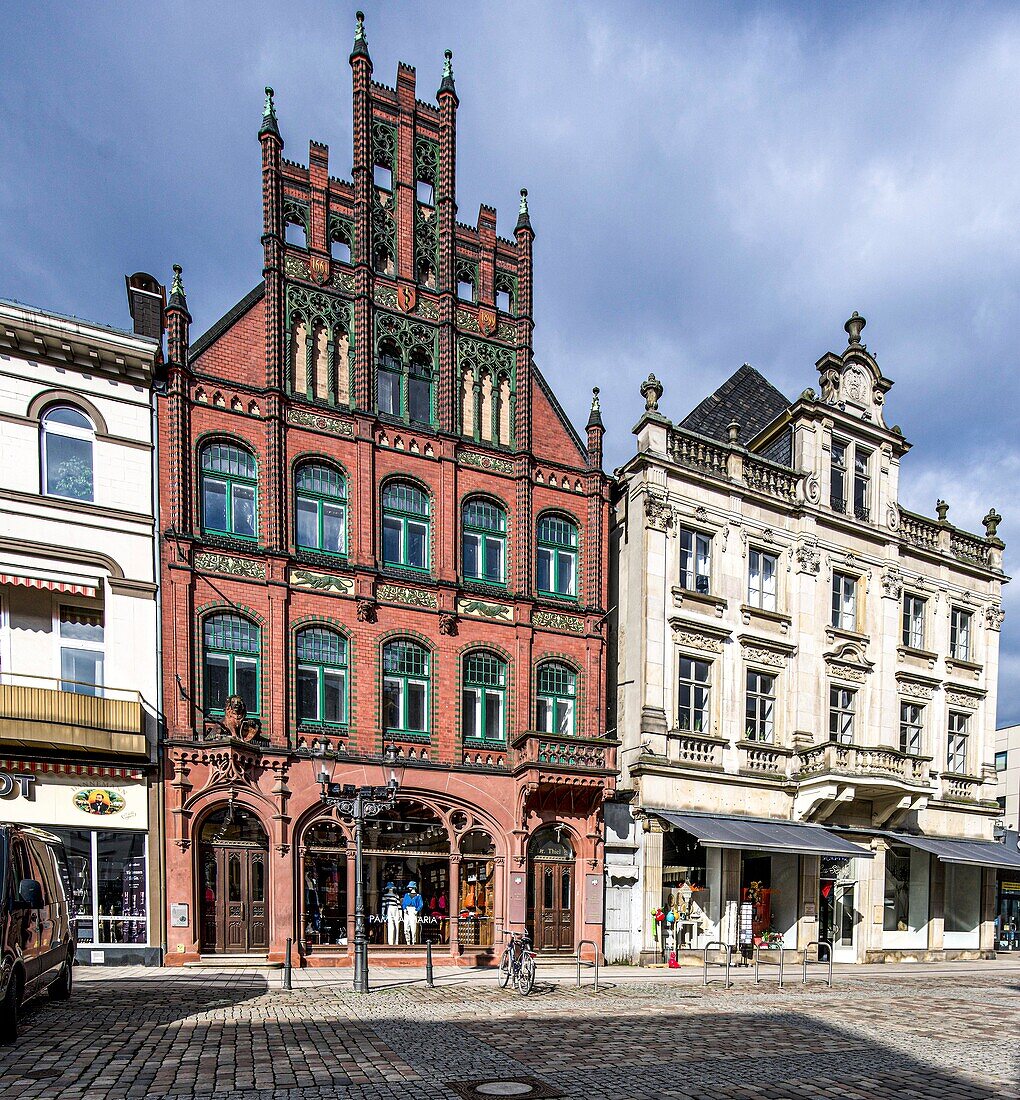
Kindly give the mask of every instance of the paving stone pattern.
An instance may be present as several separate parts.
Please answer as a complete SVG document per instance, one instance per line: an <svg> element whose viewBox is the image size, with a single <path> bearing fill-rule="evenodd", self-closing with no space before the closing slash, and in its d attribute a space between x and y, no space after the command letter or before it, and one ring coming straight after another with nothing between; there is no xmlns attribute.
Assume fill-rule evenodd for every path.
<svg viewBox="0 0 1020 1100"><path fill-rule="evenodd" d="M360 998L349 991L349 972L333 984L320 978L283 991L278 973L80 968L70 1004L35 1001L26 1013L18 1046L0 1051L0 1096L100 1100L151 1097L270 1100L406 1100L410 1092L429 1100L458 1100L451 1084L511 1076L538 1078L561 1096L598 1100L697 1098L892 1100L935 1097L939 1100L1020 1100L1020 967L995 967L937 975L918 970L838 979L836 988L739 984L734 989L702 988L694 981L611 980L598 994L542 980L528 999L485 982L459 979L431 990L409 980Z"/></svg>

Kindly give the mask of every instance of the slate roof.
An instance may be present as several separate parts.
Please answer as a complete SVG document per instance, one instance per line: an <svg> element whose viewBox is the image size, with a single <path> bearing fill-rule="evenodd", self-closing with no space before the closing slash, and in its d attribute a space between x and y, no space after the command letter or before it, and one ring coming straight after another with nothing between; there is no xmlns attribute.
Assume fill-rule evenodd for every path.
<svg viewBox="0 0 1020 1100"><path fill-rule="evenodd" d="M252 308L265 295L265 284L263 280L247 294L233 307L190 345L189 352L189 360L195 360L229 329L235 322Z"/></svg>
<svg viewBox="0 0 1020 1100"><path fill-rule="evenodd" d="M679 426L694 432L723 441L728 439L727 425L734 419L742 425L738 441L745 445L789 408L792 403L758 371L745 363L735 373L682 420Z"/></svg>

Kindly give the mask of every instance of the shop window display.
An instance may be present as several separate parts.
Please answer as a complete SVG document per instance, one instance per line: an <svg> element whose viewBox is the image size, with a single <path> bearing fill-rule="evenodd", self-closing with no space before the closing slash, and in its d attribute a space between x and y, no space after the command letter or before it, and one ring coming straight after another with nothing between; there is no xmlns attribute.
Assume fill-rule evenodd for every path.
<svg viewBox="0 0 1020 1100"><path fill-rule="evenodd" d="M494 937L494 917L495 847L491 836L483 832L474 831L466 835L462 843L462 859L460 871L460 890L458 932L459 942L465 945L487 947L492 946Z"/></svg>
<svg viewBox="0 0 1020 1100"><path fill-rule="evenodd" d="M699 948L710 928L709 907L710 892L708 884L706 851L691 835L672 829L663 838L662 898L660 908L652 915L659 951L664 961L677 950Z"/></svg>
<svg viewBox="0 0 1020 1100"><path fill-rule="evenodd" d="M336 822L326 821L310 825L305 831L302 846L302 892L303 906L302 921L303 937L306 947L337 946L346 947L348 943L348 923L346 838L342 829Z"/></svg>

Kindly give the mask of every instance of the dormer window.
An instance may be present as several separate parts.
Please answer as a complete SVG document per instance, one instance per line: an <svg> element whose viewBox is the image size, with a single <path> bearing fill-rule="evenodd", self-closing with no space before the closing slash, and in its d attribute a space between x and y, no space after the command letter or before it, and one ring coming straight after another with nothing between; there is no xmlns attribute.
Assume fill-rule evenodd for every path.
<svg viewBox="0 0 1020 1100"><path fill-rule="evenodd" d="M378 164L374 166L373 176L374 184L377 189L388 191L392 191L392 170L387 166Z"/></svg>
<svg viewBox="0 0 1020 1100"><path fill-rule="evenodd" d="M434 206L434 186L430 181L419 179L416 183L416 192L417 200L420 204L430 207Z"/></svg>
<svg viewBox="0 0 1020 1100"><path fill-rule="evenodd" d="M871 468L872 452L861 445L833 438L831 446L830 485L830 506L838 513L850 515L863 522L868 522L871 517Z"/></svg>
<svg viewBox="0 0 1020 1100"><path fill-rule="evenodd" d="M831 467L830 504L834 511L845 514L847 510L847 457L848 445L844 442L833 439L831 450Z"/></svg>
<svg viewBox="0 0 1020 1100"><path fill-rule="evenodd" d="M856 519L866 522L870 520L871 478L870 470L871 464L871 453L858 445L854 450L854 515Z"/></svg>

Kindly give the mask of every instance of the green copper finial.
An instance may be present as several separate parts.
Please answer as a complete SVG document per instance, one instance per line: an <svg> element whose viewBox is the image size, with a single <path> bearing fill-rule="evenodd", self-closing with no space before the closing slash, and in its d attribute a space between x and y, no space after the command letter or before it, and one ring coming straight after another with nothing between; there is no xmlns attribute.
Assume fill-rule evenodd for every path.
<svg viewBox="0 0 1020 1100"><path fill-rule="evenodd" d="M444 54L443 78L453 78L452 63L452 50L447 49Z"/></svg>
<svg viewBox="0 0 1020 1100"><path fill-rule="evenodd" d="M442 79L437 96L446 93L452 93L456 99L456 93L452 67L452 51L447 49L444 54L444 62Z"/></svg>
<svg viewBox="0 0 1020 1100"><path fill-rule="evenodd" d="M520 192L521 200L519 210L519 215L516 227L517 231L523 228L531 228L527 197L528 193L527 189L522 188Z"/></svg>
<svg viewBox="0 0 1020 1100"><path fill-rule="evenodd" d="M178 264L174 264L172 269L174 273L172 283L172 295L184 295L184 291L182 279L182 274L183 270L182 266Z"/></svg>
<svg viewBox="0 0 1020 1100"><path fill-rule="evenodd" d="M527 189L522 188L520 192L521 198L519 212L522 215L527 216L529 212L527 199L528 193Z"/></svg>
<svg viewBox="0 0 1020 1100"><path fill-rule="evenodd" d="M597 386L593 388L593 395L590 413L586 427L588 429L596 427L600 428L604 427L601 415L599 396L600 390Z"/></svg>
<svg viewBox="0 0 1020 1100"><path fill-rule="evenodd" d="M272 133L279 137L279 130L275 111L274 96L274 91L272 87L266 85L265 90L265 101L262 122L259 132L260 139L265 133Z"/></svg>
<svg viewBox="0 0 1020 1100"><path fill-rule="evenodd" d="M365 16L362 11L356 11L356 20L355 43L367 43L364 24Z"/></svg>
<svg viewBox="0 0 1020 1100"><path fill-rule="evenodd" d="M188 312L185 292L182 279L182 268L180 264L174 264L172 268L173 272L173 278L171 288L171 294L167 306L168 309L177 309L185 313Z"/></svg>
<svg viewBox="0 0 1020 1100"><path fill-rule="evenodd" d="M267 120L270 119L275 119L275 108L273 99L274 95L274 91L272 87L266 85L265 90L265 101L263 118Z"/></svg>

